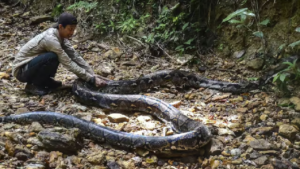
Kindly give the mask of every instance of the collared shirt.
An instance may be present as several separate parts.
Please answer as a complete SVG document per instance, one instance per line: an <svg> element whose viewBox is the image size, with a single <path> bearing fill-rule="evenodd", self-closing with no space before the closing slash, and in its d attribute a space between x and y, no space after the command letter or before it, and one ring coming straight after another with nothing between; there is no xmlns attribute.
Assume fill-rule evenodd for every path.
<svg viewBox="0 0 300 169"><path fill-rule="evenodd" d="M84 60L75 50L70 43L68 39L64 39L60 38L58 30L55 28L50 28L36 36L24 45L17 54L13 63L13 75L16 77L20 67L24 65L40 54L48 52L53 52L57 54L59 62L66 68L70 71L76 74L78 77L88 81L94 76L94 73L90 66Z"/></svg>

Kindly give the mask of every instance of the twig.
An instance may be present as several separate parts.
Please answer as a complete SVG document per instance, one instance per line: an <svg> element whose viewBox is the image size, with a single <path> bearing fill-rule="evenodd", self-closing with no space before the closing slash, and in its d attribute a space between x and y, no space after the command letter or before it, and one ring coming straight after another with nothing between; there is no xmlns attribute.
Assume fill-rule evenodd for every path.
<svg viewBox="0 0 300 169"><path fill-rule="evenodd" d="M170 56L157 42L156 44L167 56L171 59L172 59L174 58Z"/></svg>
<svg viewBox="0 0 300 169"><path fill-rule="evenodd" d="M146 45L139 40L133 37L127 35L126 37L127 37L136 41L145 47L148 47Z"/></svg>

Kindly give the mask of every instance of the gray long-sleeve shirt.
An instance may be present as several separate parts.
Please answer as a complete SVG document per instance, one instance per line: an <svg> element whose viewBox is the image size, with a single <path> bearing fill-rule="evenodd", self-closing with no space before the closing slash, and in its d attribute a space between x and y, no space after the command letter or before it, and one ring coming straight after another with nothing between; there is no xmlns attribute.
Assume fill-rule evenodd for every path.
<svg viewBox="0 0 300 169"><path fill-rule="evenodd" d="M57 54L59 62L66 68L70 71L76 74L78 77L88 81L94 76L94 73L90 66L84 60L74 49L70 43L68 39L64 39L60 38L58 30L55 28L49 28L49 29L36 36L24 45L17 54L13 63L13 75L16 76L21 66L27 63L37 56L43 53L49 52L53 52Z"/></svg>

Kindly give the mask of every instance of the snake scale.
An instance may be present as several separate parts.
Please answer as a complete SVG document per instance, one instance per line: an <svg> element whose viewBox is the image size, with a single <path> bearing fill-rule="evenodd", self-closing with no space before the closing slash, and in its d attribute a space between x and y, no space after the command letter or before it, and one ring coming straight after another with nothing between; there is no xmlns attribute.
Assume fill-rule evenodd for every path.
<svg viewBox="0 0 300 169"><path fill-rule="evenodd" d="M76 80L73 85L72 92L80 101L88 105L98 106L106 109L124 111L139 111L152 114L161 120L171 125L178 134L156 137L133 134L120 131L97 125L92 122L83 120L70 115L52 112L32 112L16 115L1 117L0 120L3 123L16 122L14 123L27 124L36 121L45 124L59 125L66 127L74 127L80 129L84 135L96 141L106 143L124 148L139 149L139 148L148 150L152 152L179 152L196 151L207 144L211 140L212 136L211 132L207 126L196 120L190 119L173 106L161 100L151 97L135 94L146 91L156 86L171 82L175 85L197 88L201 87L215 89L226 92L241 93L256 89L262 85L263 81L277 72L285 68L281 66L275 71L273 69L271 73L267 74L260 79L260 83L233 83L211 80L203 78L195 74L179 70L165 70L146 75L140 78L133 80L107 81L108 86L98 89L88 84L81 80Z"/></svg>

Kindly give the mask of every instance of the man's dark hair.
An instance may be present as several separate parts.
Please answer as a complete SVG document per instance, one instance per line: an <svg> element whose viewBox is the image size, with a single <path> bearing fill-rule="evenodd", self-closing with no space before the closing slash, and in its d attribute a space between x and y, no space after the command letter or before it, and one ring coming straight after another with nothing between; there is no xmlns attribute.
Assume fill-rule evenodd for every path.
<svg viewBox="0 0 300 169"><path fill-rule="evenodd" d="M58 19L58 23L57 27L58 29L58 25L61 24L62 24L62 25L64 28L68 25L77 25L78 22L77 21L76 17L69 13L64 12L64 13L61 14Z"/></svg>

